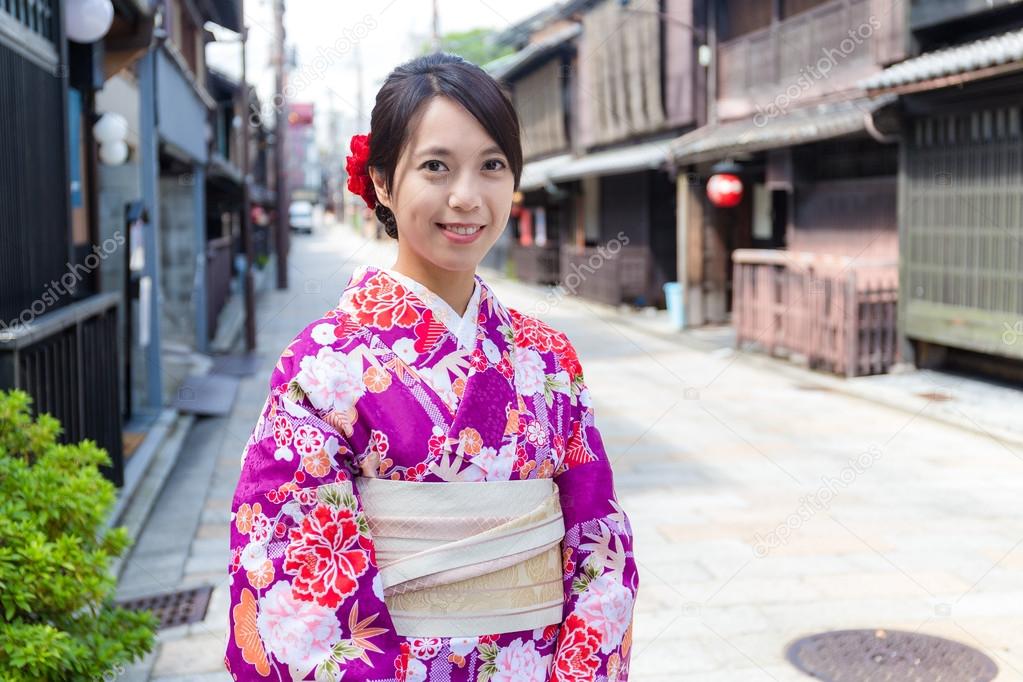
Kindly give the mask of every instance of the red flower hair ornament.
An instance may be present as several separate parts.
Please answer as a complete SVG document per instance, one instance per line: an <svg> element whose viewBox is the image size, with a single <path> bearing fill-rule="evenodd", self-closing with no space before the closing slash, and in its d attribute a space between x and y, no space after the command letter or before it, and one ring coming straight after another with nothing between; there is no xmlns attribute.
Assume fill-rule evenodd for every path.
<svg viewBox="0 0 1023 682"><path fill-rule="evenodd" d="M347 188L352 192L362 197L370 210L375 209L377 202L373 182L369 175L367 162L369 155L371 134L361 135L352 136L350 145L351 153L346 158L346 171L348 175Z"/></svg>

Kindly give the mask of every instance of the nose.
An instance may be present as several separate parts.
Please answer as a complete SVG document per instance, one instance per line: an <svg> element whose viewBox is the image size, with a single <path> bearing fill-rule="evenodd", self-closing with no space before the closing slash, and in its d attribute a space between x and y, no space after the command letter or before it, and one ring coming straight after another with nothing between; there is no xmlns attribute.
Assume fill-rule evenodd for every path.
<svg viewBox="0 0 1023 682"><path fill-rule="evenodd" d="M475 179L471 177L465 177L466 174L462 174L460 178L452 185L448 202L450 208L460 211L471 211L480 207L481 203L481 197Z"/></svg>

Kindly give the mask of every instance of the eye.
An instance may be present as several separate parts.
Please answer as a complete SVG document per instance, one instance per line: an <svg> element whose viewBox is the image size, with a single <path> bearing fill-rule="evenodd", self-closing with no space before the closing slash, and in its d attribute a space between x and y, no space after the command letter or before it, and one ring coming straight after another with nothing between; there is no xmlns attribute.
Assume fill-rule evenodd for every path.
<svg viewBox="0 0 1023 682"><path fill-rule="evenodd" d="M446 168L442 162L436 159L432 159L423 163L419 168L425 168L432 172L438 172L442 169L438 168L432 167L426 168L432 164L439 164L441 167Z"/></svg>
<svg viewBox="0 0 1023 682"><path fill-rule="evenodd" d="M505 163L502 159L494 158L495 159L490 159L485 162L485 170L501 170L506 167ZM497 168L490 167L492 168L486 168L486 164L490 164L491 163L501 164Z"/></svg>

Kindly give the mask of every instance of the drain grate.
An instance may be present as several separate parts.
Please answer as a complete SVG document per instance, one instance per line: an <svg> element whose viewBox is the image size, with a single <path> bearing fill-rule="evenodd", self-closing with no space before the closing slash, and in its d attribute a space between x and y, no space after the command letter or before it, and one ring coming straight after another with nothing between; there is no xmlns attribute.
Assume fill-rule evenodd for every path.
<svg viewBox="0 0 1023 682"><path fill-rule="evenodd" d="M160 629L198 622L202 621L205 617L214 586L207 585L191 589L147 596L119 602L120 606L130 610L151 610L158 619Z"/></svg>
<svg viewBox="0 0 1023 682"><path fill-rule="evenodd" d="M997 676L998 669L994 662L982 652L957 642L932 636L893 630L849 630L821 633L797 640L789 646L787 653L789 661L803 672L827 682L881 682L890 681L939 682L988 682Z"/></svg>

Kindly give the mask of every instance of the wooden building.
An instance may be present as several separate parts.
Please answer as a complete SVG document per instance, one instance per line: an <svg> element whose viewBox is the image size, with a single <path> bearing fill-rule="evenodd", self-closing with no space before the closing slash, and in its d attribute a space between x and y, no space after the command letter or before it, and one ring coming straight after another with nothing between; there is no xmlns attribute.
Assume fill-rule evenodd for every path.
<svg viewBox="0 0 1023 682"><path fill-rule="evenodd" d="M946 360L1023 377L1023 219L1023 27L1023 6L1005 0L982 3L959 1L912 3L907 27L918 54L866 80L863 85L873 97L900 97L902 118L898 189L900 272L899 331L905 354L921 366L937 365Z"/></svg>
<svg viewBox="0 0 1023 682"><path fill-rule="evenodd" d="M687 326L732 322L739 342L802 358L811 365L848 375L884 371L897 359L895 324L898 245L896 223L898 139L893 97L870 99L857 83L905 56L904 2L865 0L725 0L714 4L709 42L714 54L708 92L708 124L673 141L671 156L678 167L679 277L682 283ZM706 198L706 182L725 165L732 166L744 186L742 201L733 208L716 208Z"/></svg>
<svg viewBox="0 0 1023 682"><path fill-rule="evenodd" d="M518 240L512 251L519 276L529 281L560 284L568 292L611 304L664 305L663 284L676 278L675 201L674 178L668 163L668 142L699 123L702 69L696 62L696 52L703 35L703 16L686 0L667 0L656 7L613 0L571 0L511 30L520 51L487 67L510 86L521 117L526 160L516 223Z"/></svg>

